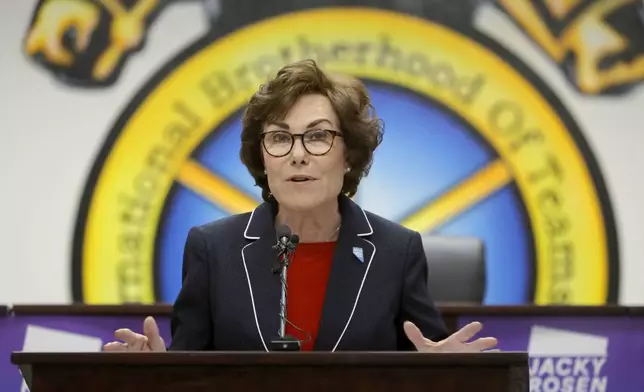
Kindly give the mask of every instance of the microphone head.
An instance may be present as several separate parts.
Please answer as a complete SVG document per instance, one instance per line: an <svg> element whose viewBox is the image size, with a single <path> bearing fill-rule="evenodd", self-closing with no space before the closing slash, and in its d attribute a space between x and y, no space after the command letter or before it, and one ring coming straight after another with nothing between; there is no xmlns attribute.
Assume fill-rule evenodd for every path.
<svg viewBox="0 0 644 392"><path fill-rule="evenodd" d="M285 225L281 225L277 230L277 238L281 240L282 238L286 238L288 240L291 236L291 231L289 226Z"/></svg>
<svg viewBox="0 0 644 392"><path fill-rule="evenodd" d="M293 245L297 245L299 242L299 236L297 234L293 234L291 237L291 241Z"/></svg>

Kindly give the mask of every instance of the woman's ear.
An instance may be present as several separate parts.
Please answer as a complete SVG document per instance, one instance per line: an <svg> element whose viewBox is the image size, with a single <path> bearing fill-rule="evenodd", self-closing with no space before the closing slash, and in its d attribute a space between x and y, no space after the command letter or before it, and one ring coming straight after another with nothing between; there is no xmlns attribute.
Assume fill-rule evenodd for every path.
<svg viewBox="0 0 644 392"><path fill-rule="evenodd" d="M351 166L349 162L348 156L345 151L344 167L345 169L345 174L349 173L351 170Z"/></svg>

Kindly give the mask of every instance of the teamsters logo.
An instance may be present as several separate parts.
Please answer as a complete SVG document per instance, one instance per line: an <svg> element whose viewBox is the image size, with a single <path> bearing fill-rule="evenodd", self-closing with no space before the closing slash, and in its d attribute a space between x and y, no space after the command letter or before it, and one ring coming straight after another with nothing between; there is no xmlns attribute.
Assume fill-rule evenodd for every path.
<svg viewBox="0 0 644 392"><path fill-rule="evenodd" d="M617 299L617 243L610 205L599 170L575 122L552 92L522 63L490 39L472 32L464 33L437 23L397 13L365 8L324 8L285 14L245 25L225 36L208 36L192 45L160 71L135 97L113 127L88 180L77 223L74 260L74 298L90 303L173 301L180 287L182 246L189 228L227 215L249 211L259 203L259 192L238 159L241 110L258 85L285 63L312 57L328 70L354 74L367 82L377 109L386 122L387 132L370 176L364 182L356 199L363 207L424 233L477 236L485 241L488 273L486 303L571 303L598 304ZM112 84L123 64L121 56L140 47L141 33L154 15L156 1L141 0L127 9L114 0L101 2L120 25L112 24L107 46L86 52L86 61L76 63L42 38L46 6L57 3L51 0L38 11L26 42L27 51L63 79L83 84ZM87 27L75 35L77 48L92 48L83 32L99 21L86 2L78 2L77 25ZM603 83L609 79L583 74L575 82L580 90L591 93L607 91L616 84L585 85L582 78ZM524 24L532 21L521 12L510 7L506 11ZM321 31L310 26L334 26Z"/></svg>

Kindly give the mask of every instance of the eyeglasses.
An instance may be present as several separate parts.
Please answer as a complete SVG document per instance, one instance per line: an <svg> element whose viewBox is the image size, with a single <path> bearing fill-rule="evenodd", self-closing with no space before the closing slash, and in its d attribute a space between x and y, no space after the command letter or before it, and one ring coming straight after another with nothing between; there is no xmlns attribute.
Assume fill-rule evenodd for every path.
<svg viewBox="0 0 644 392"><path fill-rule="evenodd" d="M309 154L319 156L328 153L331 149L336 136L342 137L341 132L330 130L309 130L301 134L294 134L284 131L272 131L261 133L262 143L264 148L269 155L276 157L283 157L290 153L294 145L295 140L297 137L301 138L304 148Z"/></svg>

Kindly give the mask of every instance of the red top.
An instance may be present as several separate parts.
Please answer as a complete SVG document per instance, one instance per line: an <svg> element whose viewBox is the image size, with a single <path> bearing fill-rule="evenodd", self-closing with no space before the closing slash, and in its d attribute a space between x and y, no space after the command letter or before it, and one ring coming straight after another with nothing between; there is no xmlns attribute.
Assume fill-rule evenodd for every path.
<svg viewBox="0 0 644 392"><path fill-rule="evenodd" d="M304 243L298 244L287 272L288 295L287 300L287 319L301 329L311 335L311 340L302 344L302 351L312 351L316 339L329 276L336 242L324 242L320 243ZM297 330L287 323L285 333L305 342L308 336Z"/></svg>

